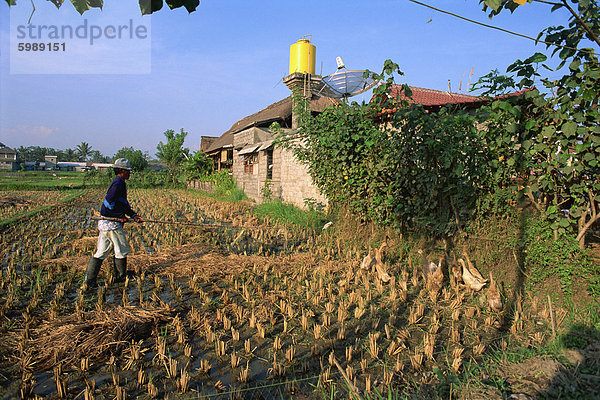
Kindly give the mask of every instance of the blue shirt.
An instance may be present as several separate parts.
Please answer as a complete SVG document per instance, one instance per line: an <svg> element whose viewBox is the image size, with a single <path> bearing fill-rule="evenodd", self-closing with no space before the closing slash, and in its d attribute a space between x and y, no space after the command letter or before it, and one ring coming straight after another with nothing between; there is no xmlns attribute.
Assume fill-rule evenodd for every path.
<svg viewBox="0 0 600 400"><path fill-rule="evenodd" d="M107 192L103 203L101 207L101 215L107 217L120 218L126 215L132 218L138 215L132 210L127 198L127 190L125 180L119 176L116 176L112 182Z"/></svg>

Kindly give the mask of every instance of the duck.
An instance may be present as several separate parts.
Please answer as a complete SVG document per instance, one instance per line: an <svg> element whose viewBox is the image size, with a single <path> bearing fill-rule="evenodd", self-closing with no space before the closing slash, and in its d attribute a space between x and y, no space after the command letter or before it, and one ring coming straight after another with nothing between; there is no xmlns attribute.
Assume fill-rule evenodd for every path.
<svg viewBox="0 0 600 400"><path fill-rule="evenodd" d="M487 280L483 278L479 272L472 266L469 261L469 267L462 258L457 261L462 265L462 278L466 286L470 289L474 291L479 291L487 284Z"/></svg>
<svg viewBox="0 0 600 400"><path fill-rule="evenodd" d="M442 263L444 259L440 258L438 264L430 263L429 265L430 271L435 266L435 270L428 276L427 282L427 286L431 292L439 292L443 286L444 274L443 276Z"/></svg>
<svg viewBox="0 0 600 400"><path fill-rule="evenodd" d="M452 278L450 283L454 286L458 286L459 284L463 283L462 275L462 271L458 263L455 255L453 255L452 261L448 263L449 265L449 274Z"/></svg>
<svg viewBox="0 0 600 400"><path fill-rule="evenodd" d="M388 247L387 240L384 241L379 248L375 250L375 263L374 267L377 273L379 278L385 283L389 282L391 279L390 275L387 272L385 266L382 261L384 253Z"/></svg>
<svg viewBox="0 0 600 400"><path fill-rule="evenodd" d="M428 261L423 251L424 250L419 249L418 252L422 258L422 264L423 274L426 281L426 285L430 292L437 292L442 289L443 283L443 273L442 266L443 258L440 258L437 264Z"/></svg>
<svg viewBox="0 0 600 400"><path fill-rule="evenodd" d="M492 273L490 271L490 285L487 292L487 297L488 303L490 307L493 311L500 312L503 308L502 299L500 293L498 289L495 281L494 281Z"/></svg>
<svg viewBox="0 0 600 400"><path fill-rule="evenodd" d="M372 254L372 249L369 245L369 250L367 255L364 257L362 262L360 266L360 268L367 271L371 270L374 265L376 261Z"/></svg>

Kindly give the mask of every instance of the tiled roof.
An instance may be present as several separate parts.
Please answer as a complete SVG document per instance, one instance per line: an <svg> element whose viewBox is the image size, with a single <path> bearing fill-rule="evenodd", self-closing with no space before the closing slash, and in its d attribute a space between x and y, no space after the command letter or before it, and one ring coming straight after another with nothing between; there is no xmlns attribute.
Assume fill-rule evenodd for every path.
<svg viewBox="0 0 600 400"><path fill-rule="evenodd" d="M228 131L222 135L214 140L210 145L205 151L205 153L209 154L216 151L226 147L232 147L233 145L233 134L232 134Z"/></svg>
<svg viewBox="0 0 600 400"><path fill-rule="evenodd" d="M4 147L0 147L0 152L4 154L16 154L16 151L13 149L7 146L2 146Z"/></svg>
<svg viewBox="0 0 600 400"><path fill-rule="evenodd" d="M255 113L240 120L233 124L229 131L234 134L250 127L259 125L266 126L271 123L278 120L283 120L290 117L292 114L292 101L291 97L287 97L268 106L262 110ZM310 101L310 106L312 111L321 112L328 106L340 102L337 100L323 97L319 97Z"/></svg>
<svg viewBox="0 0 600 400"><path fill-rule="evenodd" d="M391 92L392 97L400 96L401 99L406 99L410 102L420 104L424 106L439 106L447 104L459 104L478 103L482 101L481 97L457 93L451 93L437 90L414 87L409 87L412 91L412 98L407 98L402 90L402 86L398 85L393 85Z"/></svg>
<svg viewBox="0 0 600 400"><path fill-rule="evenodd" d="M415 87L409 86L412 92L412 99L405 96L402 90L402 85L393 85L391 89L391 95L395 97L399 95L401 99L405 99L412 103L420 104L426 107L431 107L442 106L448 104L460 104L468 106L471 105L476 106L491 99L487 98L459 93L452 93L444 91ZM494 98L503 98L515 96L519 96L533 89L534 88L530 88L496 97Z"/></svg>
<svg viewBox="0 0 600 400"><path fill-rule="evenodd" d="M287 97L270 105L265 108L234 123L231 128L227 131L218 139L212 143L206 152L211 153L221 148L225 145L233 144L233 134L240 132L250 127L255 126L268 127L272 122L284 120L291 117L292 113L292 101L291 97ZM322 112L327 106L339 103L339 100L322 97L318 97L310 101L311 110L317 112Z"/></svg>

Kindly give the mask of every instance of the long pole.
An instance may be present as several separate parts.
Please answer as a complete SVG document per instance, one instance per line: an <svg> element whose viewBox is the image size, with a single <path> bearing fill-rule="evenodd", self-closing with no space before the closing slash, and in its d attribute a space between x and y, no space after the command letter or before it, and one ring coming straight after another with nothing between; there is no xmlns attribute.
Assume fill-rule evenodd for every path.
<svg viewBox="0 0 600 400"><path fill-rule="evenodd" d="M150 219L144 219L144 223L156 223L165 224L182 225L202 227L212 227L233 228L237 228L229 225L217 224L195 223L190 222L174 221L154 220ZM91 219L96 220L103 220L121 222L121 219L119 218L100 216L92 216ZM128 219L124 222L129 222L133 219Z"/></svg>

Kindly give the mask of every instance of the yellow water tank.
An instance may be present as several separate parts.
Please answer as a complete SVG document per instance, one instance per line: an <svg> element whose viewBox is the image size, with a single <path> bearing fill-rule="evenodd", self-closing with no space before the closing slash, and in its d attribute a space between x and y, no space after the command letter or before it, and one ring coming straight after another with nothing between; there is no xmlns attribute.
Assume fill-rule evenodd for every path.
<svg viewBox="0 0 600 400"><path fill-rule="evenodd" d="M315 74L315 63L316 47L307 39L301 39L290 46L290 51L289 74L296 72Z"/></svg>

